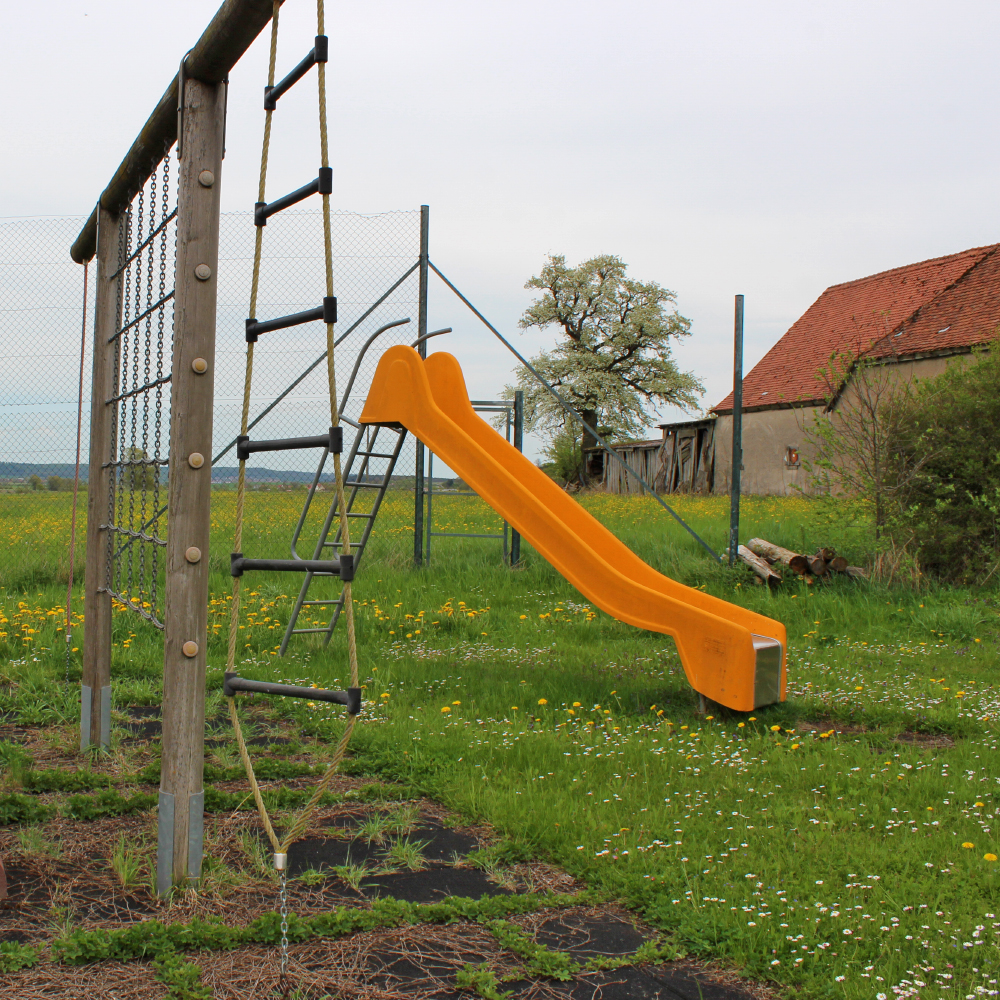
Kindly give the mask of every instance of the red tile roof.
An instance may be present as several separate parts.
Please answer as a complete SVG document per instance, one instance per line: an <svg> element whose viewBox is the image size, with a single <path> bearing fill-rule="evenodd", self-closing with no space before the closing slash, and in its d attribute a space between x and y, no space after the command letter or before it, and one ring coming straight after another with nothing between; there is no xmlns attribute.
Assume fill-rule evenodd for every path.
<svg viewBox="0 0 1000 1000"><path fill-rule="evenodd" d="M1000 323L1000 243L902 267L828 288L743 379L743 408L756 409L822 402L826 388L816 375L833 354L846 351L883 356L896 355L901 357L966 349L989 340ZM732 412L732 392L712 410L717 413Z"/></svg>

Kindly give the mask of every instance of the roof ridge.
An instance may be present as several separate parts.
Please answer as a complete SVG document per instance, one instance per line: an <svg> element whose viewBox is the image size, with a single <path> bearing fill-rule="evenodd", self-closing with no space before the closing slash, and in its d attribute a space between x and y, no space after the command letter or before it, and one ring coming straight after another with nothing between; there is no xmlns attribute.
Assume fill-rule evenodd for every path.
<svg viewBox="0 0 1000 1000"><path fill-rule="evenodd" d="M861 285L867 282L908 271L930 264L951 260L968 255L981 254L978 260L969 269L976 266L993 253L1000 249L1000 242L976 247L954 253L924 260L874 273L869 275L828 286L826 291Z"/></svg>

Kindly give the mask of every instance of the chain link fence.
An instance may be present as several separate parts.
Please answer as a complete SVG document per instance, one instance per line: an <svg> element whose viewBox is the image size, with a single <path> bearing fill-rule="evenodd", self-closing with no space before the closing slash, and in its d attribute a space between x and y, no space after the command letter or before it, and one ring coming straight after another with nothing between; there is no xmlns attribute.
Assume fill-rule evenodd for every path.
<svg viewBox="0 0 1000 1000"><path fill-rule="evenodd" d="M52 494L71 489L75 458L84 268L69 260L68 249L86 219L82 217L0 219L0 515L6 499L18 495L18 510L23 511L27 493L41 513L51 507ZM409 316L413 322L385 332L361 361L345 416L358 419L379 357L389 345L416 340L419 286L420 210L370 214L333 212L334 269L338 311L336 362L339 392L343 392L362 346L380 326ZM330 422L324 325L318 322L262 335L256 346L250 408L251 438L278 438L322 434ZM213 486L220 491L235 489L237 465L234 443L240 424L246 357L245 330L256 232L251 211L221 215L214 427ZM271 218L266 226L257 317L262 320L317 307L325 290L322 213L318 211L287 212ZM308 450L259 455L247 464L248 483L253 490L298 490L315 476L317 456ZM91 281L84 360L81 483L87 482L93 322L93 285ZM412 489L415 472L415 446L409 437L396 465L393 484ZM169 385L164 385L163 422L169 421ZM252 504L247 513L251 519L265 508ZM332 465L321 475L321 482L332 480Z"/></svg>

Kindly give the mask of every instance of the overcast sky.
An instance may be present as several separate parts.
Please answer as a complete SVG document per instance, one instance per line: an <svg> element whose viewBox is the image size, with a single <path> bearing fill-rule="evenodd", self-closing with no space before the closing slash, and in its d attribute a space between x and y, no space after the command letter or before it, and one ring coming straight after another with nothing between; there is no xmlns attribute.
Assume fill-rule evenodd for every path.
<svg viewBox="0 0 1000 1000"><path fill-rule="evenodd" d="M829 284L998 240L997 45L1000 4L980 2L739 3L554 0L475 2L368 0L364 3L327 3L331 49L330 96L336 207L364 212L431 205L431 257L524 352L534 353L548 338L516 333L516 320L530 299L522 285L552 251L566 254L571 264L605 251L625 258L635 278L655 280L677 292L679 311L692 319L692 336L676 350L680 364L704 378L706 409L726 396L731 380L733 294L746 294L748 369ZM4 24L4 151L0 160L0 216L86 214L217 5L196 0L53 0L44 4L6 4ZM247 209L255 199L266 63L266 31L231 75L224 208ZM493 395L510 377L510 358L441 286L432 290L431 322L456 326L450 346L466 367L474 394ZM315 89L283 99L276 121L269 192L284 193L316 174ZM315 27L313 3L287 0L282 11L279 76L309 50Z"/></svg>

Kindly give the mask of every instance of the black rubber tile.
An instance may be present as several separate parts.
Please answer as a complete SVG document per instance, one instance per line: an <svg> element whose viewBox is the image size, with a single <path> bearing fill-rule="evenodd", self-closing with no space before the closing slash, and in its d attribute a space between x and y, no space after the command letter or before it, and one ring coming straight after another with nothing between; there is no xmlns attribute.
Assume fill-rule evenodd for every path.
<svg viewBox="0 0 1000 1000"><path fill-rule="evenodd" d="M510 891L489 881L484 873L477 869L449 868L432 868L414 872L408 871L379 876L366 880L361 884L364 895L371 897L382 895L418 903L437 902L449 896L467 897L477 899L483 896L511 895Z"/></svg>

